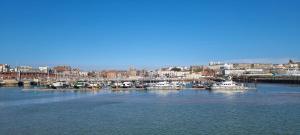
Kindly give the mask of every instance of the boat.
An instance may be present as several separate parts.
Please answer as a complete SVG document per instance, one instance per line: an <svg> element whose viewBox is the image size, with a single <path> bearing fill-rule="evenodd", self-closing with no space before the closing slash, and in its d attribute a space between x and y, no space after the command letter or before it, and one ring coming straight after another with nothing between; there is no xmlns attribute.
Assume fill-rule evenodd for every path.
<svg viewBox="0 0 300 135"><path fill-rule="evenodd" d="M9 80L4 80L0 83L4 86L18 86L19 85L20 87L20 81L18 81L15 79L7 79Z"/></svg>
<svg viewBox="0 0 300 135"><path fill-rule="evenodd" d="M125 82L121 83L115 82L117 83L114 83L111 87L115 89L116 88L132 88L133 87L133 83L131 82Z"/></svg>
<svg viewBox="0 0 300 135"><path fill-rule="evenodd" d="M159 82L151 86L145 88L148 90L179 90L183 88L183 86L177 83L170 83L165 81L163 82Z"/></svg>
<svg viewBox="0 0 300 135"><path fill-rule="evenodd" d="M123 84L123 83L116 82L112 84L111 87L111 88L115 88L113 89L118 88L122 88Z"/></svg>
<svg viewBox="0 0 300 135"><path fill-rule="evenodd" d="M135 88L142 89L144 89L150 85L140 83L136 83L138 84L135 84Z"/></svg>
<svg viewBox="0 0 300 135"><path fill-rule="evenodd" d="M74 86L74 88L80 89L78 88L84 88L88 87L89 83L85 81L77 81Z"/></svg>
<svg viewBox="0 0 300 135"><path fill-rule="evenodd" d="M87 87L93 89L100 89L101 87L102 86L98 83L94 82L91 82L87 84Z"/></svg>
<svg viewBox="0 0 300 135"><path fill-rule="evenodd" d="M211 86L208 88L211 90L246 90L249 88L247 87L242 83L237 83L231 80L227 80L229 81L226 81L215 83Z"/></svg>
<svg viewBox="0 0 300 135"><path fill-rule="evenodd" d="M65 81L59 81L52 83L50 86L51 88L56 89L62 88L66 88L70 85Z"/></svg>
<svg viewBox="0 0 300 135"><path fill-rule="evenodd" d="M122 84L122 88L131 88L133 84L131 83L133 82L123 82Z"/></svg>
<svg viewBox="0 0 300 135"><path fill-rule="evenodd" d="M203 89L207 88L206 87L205 85L201 83L196 83L198 84L193 84L192 88Z"/></svg>

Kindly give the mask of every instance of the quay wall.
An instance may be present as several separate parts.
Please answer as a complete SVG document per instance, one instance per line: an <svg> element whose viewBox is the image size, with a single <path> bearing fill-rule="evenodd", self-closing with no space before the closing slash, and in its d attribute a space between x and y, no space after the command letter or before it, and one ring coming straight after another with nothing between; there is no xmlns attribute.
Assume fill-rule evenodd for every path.
<svg viewBox="0 0 300 135"><path fill-rule="evenodd" d="M300 76L250 76L252 77L246 76L241 76L239 77L234 77L233 80L236 81L240 82L257 83L273 83L290 84L300 84Z"/></svg>

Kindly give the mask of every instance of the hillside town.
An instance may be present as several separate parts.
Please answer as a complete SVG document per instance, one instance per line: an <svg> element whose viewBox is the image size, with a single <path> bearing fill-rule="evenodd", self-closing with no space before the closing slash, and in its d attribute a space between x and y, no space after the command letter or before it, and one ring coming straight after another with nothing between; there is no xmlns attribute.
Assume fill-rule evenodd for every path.
<svg viewBox="0 0 300 135"><path fill-rule="evenodd" d="M290 78L295 79L295 77L297 82L300 75L300 62L295 62L291 60L286 63L282 64L260 63L233 63L215 62L211 62L207 65L191 66L184 66L164 67L156 70L136 69L131 67L127 70L112 70L90 71L85 71L78 68L74 68L70 66L56 66L52 67L44 66L39 67L23 66L14 66L6 64L0 64L0 80L2 85L9 84L15 84L20 82L35 83L47 83L57 81L65 81L74 82L80 80L107 81L122 81L155 80L170 80L193 81L199 81L207 80L207 78L214 79L221 77L231 76L237 78L254 78L255 80L261 78L268 79L276 77L281 78Z"/></svg>

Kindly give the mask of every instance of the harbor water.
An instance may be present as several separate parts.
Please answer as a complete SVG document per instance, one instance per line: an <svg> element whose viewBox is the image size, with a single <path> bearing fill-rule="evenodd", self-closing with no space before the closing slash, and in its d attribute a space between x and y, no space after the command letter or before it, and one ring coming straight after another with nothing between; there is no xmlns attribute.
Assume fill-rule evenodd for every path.
<svg viewBox="0 0 300 135"><path fill-rule="evenodd" d="M141 90L119 91L102 90L93 92L78 92L32 91L21 88L10 88L4 87L0 88L0 135L61 135L65 134L80 135L86 134L95 135L141 135L148 134L155 135L160 134L164 135L205 134L239 135L252 134L271 135L275 134L294 135L300 134L300 89L299 85L258 84L256 90L232 92L220 91L194 90L155 90L147 91Z"/></svg>

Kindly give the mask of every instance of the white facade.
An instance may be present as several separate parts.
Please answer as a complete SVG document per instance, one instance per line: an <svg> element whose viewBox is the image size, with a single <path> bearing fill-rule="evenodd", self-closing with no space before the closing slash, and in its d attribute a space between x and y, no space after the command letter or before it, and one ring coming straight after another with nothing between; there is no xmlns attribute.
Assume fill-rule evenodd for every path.
<svg viewBox="0 0 300 135"><path fill-rule="evenodd" d="M186 75L186 77L184 78L189 79L199 79L205 77L201 74L197 74L194 73Z"/></svg>
<svg viewBox="0 0 300 135"><path fill-rule="evenodd" d="M223 68L224 66L224 69L233 69L233 64L224 64Z"/></svg>
<svg viewBox="0 0 300 135"><path fill-rule="evenodd" d="M16 71L19 72L28 72L32 71L33 68L30 66L18 66L20 67L16 67Z"/></svg>
<svg viewBox="0 0 300 135"><path fill-rule="evenodd" d="M246 69L246 72L261 73L265 70L261 69Z"/></svg>
<svg viewBox="0 0 300 135"><path fill-rule="evenodd" d="M0 64L0 72L7 72L11 69L9 68L10 66L6 64Z"/></svg>
<svg viewBox="0 0 300 135"><path fill-rule="evenodd" d="M296 76L300 76L300 70L288 70L287 73L287 75Z"/></svg>
<svg viewBox="0 0 300 135"><path fill-rule="evenodd" d="M48 67L46 66L44 67L38 67L38 68L41 72L46 73L48 72Z"/></svg>
<svg viewBox="0 0 300 135"><path fill-rule="evenodd" d="M227 69L225 70L224 71L224 75L243 75L244 74L246 70L232 69Z"/></svg>
<svg viewBox="0 0 300 135"><path fill-rule="evenodd" d="M88 76L88 72L80 71L79 74L81 76Z"/></svg>
<svg viewBox="0 0 300 135"><path fill-rule="evenodd" d="M157 72L160 77L184 77L189 74L191 73L188 71L164 71L160 70Z"/></svg>

